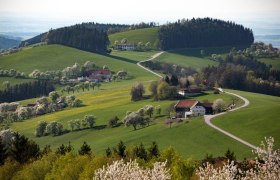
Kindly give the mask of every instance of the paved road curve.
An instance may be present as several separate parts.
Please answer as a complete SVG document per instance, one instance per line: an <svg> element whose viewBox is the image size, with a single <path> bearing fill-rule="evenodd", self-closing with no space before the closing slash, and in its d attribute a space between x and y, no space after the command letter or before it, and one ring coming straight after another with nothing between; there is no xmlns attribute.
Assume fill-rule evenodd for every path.
<svg viewBox="0 0 280 180"><path fill-rule="evenodd" d="M225 112L221 113L213 115L205 115L204 118L206 124L215 129L226 135L235 140L240 142L241 143L251 148L256 149L257 147L245 141L230 133L218 127L211 123L211 119L213 118L227 113L228 112ZM249 100L237 94L228 92L224 92L226 93L237 97L241 99L245 102L242 106L229 110L230 111L235 111L245 107L249 105L250 104Z"/></svg>

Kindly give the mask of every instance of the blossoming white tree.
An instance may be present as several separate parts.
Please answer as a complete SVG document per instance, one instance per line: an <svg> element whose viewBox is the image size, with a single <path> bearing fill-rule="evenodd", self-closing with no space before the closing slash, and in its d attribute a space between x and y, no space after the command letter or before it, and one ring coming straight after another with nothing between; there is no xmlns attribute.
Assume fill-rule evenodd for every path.
<svg viewBox="0 0 280 180"><path fill-rule="evenodd" d="M151 169L144 169L140 167L136 161L130 161L126 163L122 160L118 160L120 161L116 161L112 164L107 166L107 167L103 166L103 168L98 169L95 173L94 180L146 180L166 180L171 179L171 176L168 169L165 168L166 164L166 162L156 162L154 163L154 167Z"/></svg>
<svg viewBox="0 0 280 180"><path fill-rule="evenodd" d="M232 179L249 180L253 179L256 180L280 180L280 150L274 150L273 148L274 140L271 136L270 138L265 138L266 143L262 142L261 146L255 151L256 155L256 162L254 167L247 171L243 171L236 166L233 162L227 162L224 166L220 168L216 168L211 164L207 164L205 168L200 167L197 172L197 174L201 180L234 180Z"/></svg>

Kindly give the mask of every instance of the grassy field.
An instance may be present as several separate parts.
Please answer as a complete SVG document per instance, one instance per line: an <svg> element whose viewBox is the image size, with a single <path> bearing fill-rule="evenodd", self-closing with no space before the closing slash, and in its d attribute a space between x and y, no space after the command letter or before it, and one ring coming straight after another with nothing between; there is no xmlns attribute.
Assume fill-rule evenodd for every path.
<svg viewBox="0 0 280 180"><path fill-rule="evenodd" d="M272 68L275 69L280 70L280 58L262 58L258 60L260 61L267 64L268 65L272 65Z"/></svg>
<svg viewBox="0 0 280 180"><path fill-rule="evenodd" d="M131 77L130 79L109 83L103 83L100 90L87 91L74 94L82 100L85 106L73 109L68 109L58 112L41 116L13 124L12 129L16 130L37 142L42 147L48 144L55 148L63 143L67 143L70 141L77 150L85 140L88 142L96 153L103 153L108 146L112 147L122 140L128 145L143 143L147 145L153 141L157 141L161 149L172 145L179 153L186 157L192 157L196 159L200 159L204 157L206 153L216 155L223 155L225 151L229 148L234 151L239 159L252 156L251 150L247 147L225 136L204 124L202 117L196 118L187 123L176 124L171 128L164 126L164 117L160 117L154 116L154 121L152 125L148 127L134 131L132 127L126 128L122 126L115 128L110 128L106 126L109 119L117 115L121 120L128 111L134 111L148 104L157 105L161 105L164 114L164 109L175 101L153 101L149 99L136 102L131 102L129 93L132 85L136 81L140 81L147 87L150 81L158 78L136 66L136 62L149 58L154 52L137 52L115 51L109 56L105 56L86 52L75 49L57 45L48 46L33 48L8 56L0 57L0 66L5 69L13 68L28 73L34 69L47 70L61 69L76 62L83 63L88 60L91 60L101 67L105 64L111 69L115 71L122 69L126 69ZM38 121L44 120L49 122L54 120L61 122L68 130L67 122L70 120L80 119L89 114L97 115L96 128L73 132L56 137L49 136L40 138L35 138L34 133ZM209 93L195 99L212 101L218 98L222 98L228 103L232 102L233 97L225 94L216 95ZM34 102L36 99L27 100L20 102L23 104ZM275 128L263 130L269 132L273 132ZM248 116L255 114L251 110ZM269 102L266 108L271 108ZM258 145L260 142L251 141ZM266 116L262 121L267 121ZM260 132L259 137L264 136ZM258 106L253 103L252 107ZM240 100L238 104L243 103ZM262 131L262 127L258 128ZM238 131L235 135L239 135Z"/></svg>
<svg viewBox="0 0 280 180"><path fill-rule="evenodd" d="M4 69L10 69L12 68L26 73L27 74L31 73L35 68L41 71L54 70L61 70L68 66L72 66L75 62L80 63L80 65L84 64L87 60L92 61L98 66L102 67L103 65L107 65L112 71L126 70L131 78L135 78L136 77L140 80L150 80L156 77L151 74L146 72L135 65L139 60L143 60L153 54L153 51L145 53L145 52L139 54L139 56L137 52L130 52L126 55L118 56L119 52L114 52L110 55L103 55L91 53L64 46L58 45L48 45L50 46L45 46L28 49L22 51L8 56L0 56L0 66Z"/></svg>
<svg viewBox="0 0 280 180"><path fill-rule="evenodd" d="M261 141L265 139L263 138L271 136L275 138L275 143L278 148L280 148L280 125L279 121L280 97L265 95L261 94L229 90L232 92L234 92L245 97L250 101L250 105L247 107L238 111L230 113L226 115L218 117L213 120L214 124L222 128L255 145L259 145Z"/></svg>
<svg viewBox="0 0 280 180"><path fill-rule="evenodd" d="M171 63L176 64L187 67L192 67L198 70L209 65L218 65L218 62L210 60L209 59L208 57L204 57L200 55L200 49L181 49L183 50L170 51L166 52L159 57L155 59L157 61Z"/></svg>
<svg viewBox="0 0 280 180"><path fill-rule="evenodd" d="M203 121L202 117L191 120L189 123L183 123L174 125L171 129L163 123L165 118L155 115L154 123L148 127L134 131L132 127L126 128L122 126L115 128L106 127L108 120L116 115L122 119L127 111L134 111L148 104L155 105L161 105L164 114L164 109L172 103L177 101L153 101L149 99L137 102L130 102L129 90L130 86L125 82L113 82L115 83L102 85L101 90L90 91L76 94L77 97L83 100L85 106L80 108L70 109L55 113L42 116L21 122L13 124L12 128L19 131L35 141L42 147L50 143L54 148L58 146L62 143L68 143L69 140L77 150L83 141L87 141L93 148L96 153L104 153L107 147L111 147L122 140L128 145L137 144L142 141L146 146L155 140L161 148L172 146L183 155L186 157L203 158L207 154L221 155L229 148L233 150L237 153L239 158L247 157L251 155L250 149L224 136L205 125ZM39 120L44 120L49 122L55 120L61 122L67 129L67 121L83 118L86 114L92 114L97 116L96 125L96 129L90 130L85 130L69 133L61 136L55 137L50 136L41 138L35 138L34 131ZM210 93L196 99L203 100L207 99L211 101L218 98L222 98L228 103L232 101L232 96L224 94L216 95Z"/></svg>
<svg viewBox="0 0 280 180"><path fill-rule="evenodd" d="M152 47L155 49L156 49L155 43L158 41L158 32L159 28L158 27L154 27L152 28L148 28L132 30L127 31L113 34L109 36L110 44L110 45L114 45L115 40L120 41L124 38L128 39L128 43L133 43L137 44L139 42L145 43L150 42Z"/></svg>

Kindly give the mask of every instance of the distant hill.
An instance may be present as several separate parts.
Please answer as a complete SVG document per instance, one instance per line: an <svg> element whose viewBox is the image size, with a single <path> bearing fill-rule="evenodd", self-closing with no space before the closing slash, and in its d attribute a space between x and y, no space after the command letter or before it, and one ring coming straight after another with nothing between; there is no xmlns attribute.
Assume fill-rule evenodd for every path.
<svg viewBox="0 0 280 180"><path fill-rule="evenodd" d="M5 37L7 36L1 35L0 36L0 49L7 49L11 48L16 47L20 44L20 41L18 40L13 39L9 38Z"/></svg>
<svg viewBox="0 0 280 180"><path fill-rule="evenodd" d="M126 38L128 42L129 43L133 44L137 44L139 42L145 43L150 42L153 49L157 49L159 41L158 36L159 27L151 27L153 28L148 28L131 30L123 32L117 33L110 35L109 34L110 46L113 46L116 40L120 42L123 38Z"/></svg>
<svg viewBox="0 0 280 180"><path fill-rule="evenodd" d="M141 41L144 45L150 41L150 47L154 49L171 50L185 48L216 47L221 47L228 46L232 47L241 46L249 46L254 42L254 38L252 30L241 25L233 22L209 18L200 18L194 19L185 19L172 23L168 23L157 27L155 23L142 23L134 25L107 24L91 23L84 23L75 25L52 30L48 32L39 35L33 38L23 41L20 46L24 46L39 43L46 40L50 44L60 44L92 52L105 52L107 48L107 45L113 47L116 41L120 42L123 38L127 39L127 43L136 45Z"/></svg>

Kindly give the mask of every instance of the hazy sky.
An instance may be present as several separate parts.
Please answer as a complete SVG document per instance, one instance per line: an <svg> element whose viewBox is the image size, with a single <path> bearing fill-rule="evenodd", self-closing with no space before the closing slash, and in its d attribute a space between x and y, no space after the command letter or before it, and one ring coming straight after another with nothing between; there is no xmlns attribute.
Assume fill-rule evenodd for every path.
<svg viewBox="0 0 280 180"><path fill-rule="evenodd" d="M140 0L136 1L132 0L0 0L0 15L2 16L26 17L34 19L81 22L82 21L91 21L107 23L107 22L122 23L137 23L141 21L153 21L163 23L183 18L202 17L212 17L221 19L239 21L237 20L246 21L257 20L262 18L266 19L271 18L277 22L280 22L280 0L191 0Z"/></svg>

